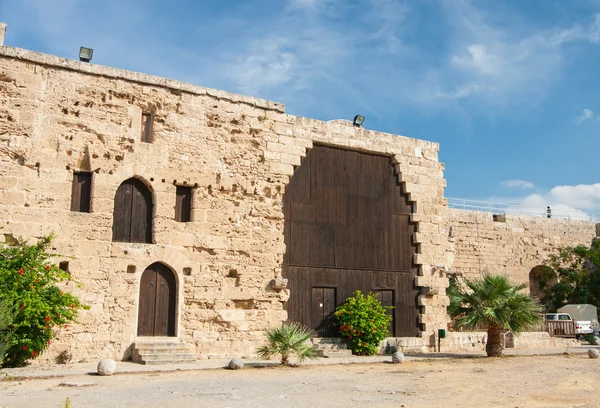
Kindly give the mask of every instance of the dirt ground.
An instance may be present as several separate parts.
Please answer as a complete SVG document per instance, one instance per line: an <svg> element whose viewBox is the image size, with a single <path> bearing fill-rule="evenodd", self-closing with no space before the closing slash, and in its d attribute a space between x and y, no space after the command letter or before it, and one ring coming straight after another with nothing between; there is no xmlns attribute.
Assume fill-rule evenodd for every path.
<svg viewBox="0 0 600 408"><path fill-rule="evenodd" d="M510 357L495 359L481 358L409 362L399 365L384 363L364 365L352 365L250 368L234 371L226 369L161 373L127 374L103 377L89 375L62 378L0 382L0 407L63 407L66 397L70 399L72 408L109 407L268 407L328 408L341 407L528 407L600 407L600 360L593 360L581 355Z"/></svg>

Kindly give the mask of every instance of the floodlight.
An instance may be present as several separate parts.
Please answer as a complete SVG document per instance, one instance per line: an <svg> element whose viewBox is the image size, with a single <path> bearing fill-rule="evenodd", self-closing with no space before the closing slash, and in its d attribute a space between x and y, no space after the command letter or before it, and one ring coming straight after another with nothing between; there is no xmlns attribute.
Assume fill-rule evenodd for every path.
<svg viewBox="0 0 600 408"><path fill-rule="evenodd" d="M92 58L93 53L93 49L84 47L80 47L80 50L79 55L80 61L87 62L89 63Z"/></svg>
<svg viewBox="0 0 600 408"><path fill-rule="evenodd" d="M365 117L360 115L356 115L353 120L353 125L356 127L361 127L365 119Z"/></svg>

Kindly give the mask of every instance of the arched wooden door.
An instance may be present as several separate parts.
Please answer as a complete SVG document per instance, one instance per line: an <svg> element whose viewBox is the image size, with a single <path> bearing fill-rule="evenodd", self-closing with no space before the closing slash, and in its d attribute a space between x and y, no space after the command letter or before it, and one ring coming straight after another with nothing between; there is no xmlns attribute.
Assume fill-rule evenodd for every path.
<svg viewBox="0 0 600 408"><path fill-rule="evenodd" d="M154 263L145 270L142 275L140 285L139 307L138 320L138 336L175 336L176 302L177 293L175 277L170 269L165 265L161 263Z"/></svg>
<svg viewBox="0 0 600 408"><path fill-rule="evenodd" d="M115 195L113 219L113 241L122 242L152 243L152 212L153 208L151 192L141 180L135 178L131 178L123 182L119 187Z"/></svg>

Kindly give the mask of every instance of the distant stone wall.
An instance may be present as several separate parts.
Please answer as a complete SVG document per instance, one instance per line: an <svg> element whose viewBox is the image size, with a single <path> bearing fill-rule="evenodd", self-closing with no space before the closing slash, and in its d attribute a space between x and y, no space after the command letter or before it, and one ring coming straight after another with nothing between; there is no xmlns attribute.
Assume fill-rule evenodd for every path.
<svg viewBox="0 0 600 408"><path fill-rule="evenodd" d="M505 221L494 221L492 213L462 210L449 208L445 220L446 234L451 245L454 258L451 264L451 271L459 273L466 278L480 277L484 272L508 274L515 283L528 283L531 269L542 264L549 254L556 252L559 247L582 245L590 245L596 234L596 226L594 222L564 220L514 215L505 215Z"/></svg>
<svg viewBox="0 0 600 408"><path fill-rule="evenodd" d="M73 277L83 286L66 285L92 308L81 313L78 323L59 330L58 338L44 355L47 360L66 350L78 361L103 357L128 358L137 336L138 300L141 274L153 262L162 262L172 270L177 282L177 336L196 350L197 357L251 355L263 338L263 329L287 319L286 304L290 290L280 278L284 253L282 197L290 177L314 142L390 156L414 207L411 221L417 223L419 250L413 260L420 270L415 285L425 287L429 294L420 296L420 322L425 336L446 327L446 275L434 266L446 264L449 248L444 229L443 165L437 161L438 144L354 127L345 121L323 122L286 114L282 104L190 85L169 79L85 63L9 47L0 47L0 223L3 235L33 239L55 232L54 251L63 255ZM153 243L141 244L111 241L115 192L122 182L132 177L142 180L153 194ZM93 172L91 213L70 211L73 171ZM191 222L176 222L174 216L177 185L193 187ZM153 113L153 143L140 141L142 112Z"/></svg>

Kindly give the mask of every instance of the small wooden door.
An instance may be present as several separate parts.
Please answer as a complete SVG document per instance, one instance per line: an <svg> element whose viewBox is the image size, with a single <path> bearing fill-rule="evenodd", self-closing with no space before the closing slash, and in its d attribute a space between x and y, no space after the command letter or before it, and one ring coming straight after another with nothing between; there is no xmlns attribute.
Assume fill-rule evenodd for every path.
<svg viewBox="0 0 600 408"><path fill-rule="evenodd" d="M133 178L127 180L120 185L115 195L113 219L113 241L122 242L152 243L152 211L153 207L151 194L149 190L141 180Z"/></svg>
<svg viewBox="0 0 600 408"><path fill-rule="evenodd" d="M145 270L142 275L140 285L139 311L138 318L138 336L175 336L176 302L176 283L175 278L171 270L163 264L159 263L154 263Z"/></svg>
<svg viewBox="0 0 600 408"><path fill-rule="evenodd" d="M312 303L311 307L312 315L312 329L317 333L319 337L331 337L336 336L334 321L334 314L336 306L336 288L318 287L312 287Z"/></svg>
<svg viewBox="0 0 600 408"><path fill-rule="evenodd" d="M379 289L374 291L375 295L376 293L378 298L383 307L394 307L394 290L384 289ZM391 337L395 337L395 316L394 309L387 309L386 313L392 316L392 320L388 328Z"/></svg>

